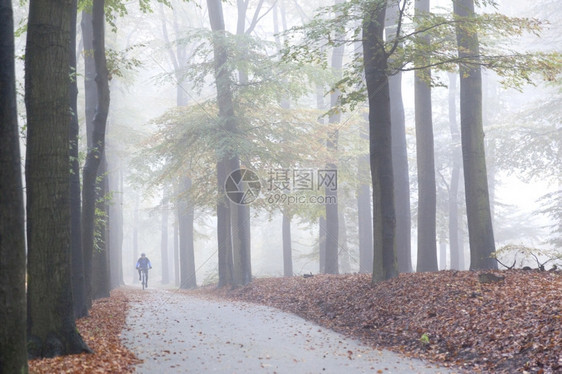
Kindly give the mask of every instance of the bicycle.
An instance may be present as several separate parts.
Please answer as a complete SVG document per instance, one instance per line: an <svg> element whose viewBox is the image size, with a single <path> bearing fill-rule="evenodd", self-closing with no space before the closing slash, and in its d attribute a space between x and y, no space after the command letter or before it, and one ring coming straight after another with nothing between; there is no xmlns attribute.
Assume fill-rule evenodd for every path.
<svg viewBox="0 0 562 374"><path fill-rule="evenodd" d="M142 288L143 290L148 287L147 283L148 279L148 268L144 268L142 269L141 270L141 280Z"/></svg>

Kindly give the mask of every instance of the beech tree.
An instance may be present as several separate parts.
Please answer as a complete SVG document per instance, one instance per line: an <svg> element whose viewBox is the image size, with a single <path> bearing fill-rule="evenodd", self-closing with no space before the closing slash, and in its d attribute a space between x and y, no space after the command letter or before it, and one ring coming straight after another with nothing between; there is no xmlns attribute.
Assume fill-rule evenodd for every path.
<svg viewBox="0 0 562 374"><path fill-rule="evenodd" d="M374 202L374 235L375 265L372 278L374 282L396 275L395 219L392 170L392 158L387 149L391 141L391 121L387 95L388 77L399 71L419 70L430 68L453 70L460 64L462 72L470 74L475 66L483 66L494 70L500 75L505 84L520 85L529 81L531 72L537 72L548 78L553 76L559 69L557 53L521 53L500 48L493 42L500 37L508 38L520 35L527 31L538 32L542 26L539 20L520 18L509 18L500 14L490 14L466 18L452 17L451 13L425 14L421 27L415 27L420 21L413 22L409 13L405 11L409 1L397 2L399 11L395 36L385 39L382 28L388 1L353 0L337 6L322 8L308 26L293 28L293 39L303 37L288 47L284 56L286 60L311 61L323 61L326 47L343 43L352 44L358 39L363 42L363 60L357 59L348 66L342 79L331 89L339 89L342 93L341 105L353 109L365 99L369 100L370 116L371 170ZM486 268L487 254L476 252L487 246L471 235L471 251L484 262L474 262L474 268ZM465 158L472 158L473 165L481 165L484 158L483 147L465 148ZM474 49L472 39L478 31L485 33L487 38L486 50ZM465 181L475 191L482 188L482 169L478 166L479 176ZM472 196L471 215L481 212L485 215L485 204ZM335 39L330 36L334 29L341 28L343 24L348 26L348 38ZM430 43L428 48L420 48L420 34L439 39L440 43ZM481 131L474 129L474 133L462 132L463 144L469 144L471 136L482 136ZM460 30L459 44L449 38L456 30ZM471 100L468 87L465 83L466 90L461 99ZM330 19L327 14L340 14ZM466 131L470 128L465 116ZM470 106L465 103L466 115ZM483 222L482 227L489 226Z"/></svg>
<svg viewBox="0 0 562 374"><path fill-rule="evenodd" d="M334 203L325 204L326 222L325 253L325 264L324 269L327 274L337 274L339 270L338 254L340 250L339 230L338 195L337 187L335 188L330 184L325 187L325 191L326 199L333 199ZM327 152L330 156L330 161L326 166L327 170L335 171L337 178L337 171L338 167L337 163L338 153L339 129L336 127L328 133L327 140ZM341 76L342 66L343 68L344 44L333 47L330 64L330 68L334 71L334 75L337 77ZM341 113L337 108L340 95L339 91L335 90L330 95L330 106L333 110L330 114L328 120L328 124L338 124L341 120ZM342 32L336 30L334 37L339 39L343 36ZM341 3L341 0L336 0L336 4Z"/></svg>
<svg viewBox="0 0 562 374"><path fill-rule="evenodd" d="M223 190L228 173L239 168L239 160L230 146L222 149L217 149L217 161L216 165L218 194L217 201L217 231L219 262L219 286L240 284L240 280L235 279L232 237L232 228L230 202ZM220 0L207 0L207 4L211 28L214 34L213 41L215 76L215 82L217 94L217 103L219 111L219 120L221 124L221 129L226 137L235 130L236 126L230 77L231 72L228 67L228 55L222 5Z"/></svg>
<svg viewBox="0 0 562 374"><path fill-rule="evenodd" d="M473 0L454 0L454 11L460 22L457 23L456 32L459 58L468 62L459 64L460 84L460 99L461 133L465 190L471 259L470 269L497 269L497 262L491 255L495 250L495 245L488 188L486 164L484 145L484 136L482 116L482 81L480 61L480 50L477 32L470 25L471 21L475 16Z"/></svg>
<svg viewBox="0 0 562 374"><path fill-rule="evenodd" d="M92 273L94 246L95 214L97 196L96 189L98 172L105 148L105 135L109 105L109 83L105 52L105 19L104 0L93 0L92 13L92 41L93 61L95 68L96 98L95 112L92 117L91 141L88 141L88 151L83 171L82 208L82 245L84 253L85 278L86 286L86 301L89 308L93 297L92 290ZM92 105L86 104L87 109L86 116L91 115Z"/></svg>
<svg viewBox="0 0 562 374"><path fill-rule="evenodd" d="M70 176L71 222L71 240L72 288L75 318L85 317L88 312L85 300L85 287L84 268L81 232L81 194L80 173L79 150L79 131L78 108L78 77L76 73L76 44L77 22L77 0L73 0L71 5L70 32L70 58L71 78L69 82L70 97L69 102L71 110L70 141L70 161L71 169Z"/></svg>
<svg viewBox="0 0 562 374"><path fill-rule="evenodd" d="M416 70L414 83L415 97L416 154L418 182L418 205L417 266L416 271L437 271L436 218L436 191L433 126L430 79L432 71L428 68ZM415 5L415 19L421 20L430 11L430 0L416 0ZM423 50L430 49L430 36L422 33L418 46L422 51L419 65L427 67L431 61L423 56ZM420 24L417 29L422 28L424 24Z"/></svg>
<svg viewBox="0 0 562 374"><path fill-rule="evenodd" d="M461 221L459 215L458 196L460 180L460 175L462 163L462 157L460 149L460 135L456 116L457 112L456 108L457 78L458 74L454 73L448 73L449 80L448 91L448 104L449 124L451 136L451 146L452 150L451 154L452 164L451 176L448 193L448 205L449 215L448 230L450 257L450 268L456 270L464 270L464 254L462 250L462 243L459 243L459 227Z"/></svg>
<svg viewBox="0 0 562 374"><path fill-rule="evenodd" d="M0 373L27 373L26 306L25 276L26 272L23 192L21 176L21 164L17 117L15 73L14 38L13 12L11 0L0 0L0 75L0 298L2 305L0 309Z"/></svg>
<svg viewBox="0 0 562 374"><path fill-rule="evenodd" d="M30 0L25 63L25 100L27 112L27 138L26 161L28 264L28 348L31 357L51 357L64 354L90 352L74 325L70 263L70 222L69 137L70 127L69 98L70 24L72 5L70 0L55 2L43 0Z"/></svg>
<svg viewBox="0 0 562 374"><path fill-rule="evenodd" d="M373 282L391 278L398 274L395 242L396 228L396 219L394 201L394 179L392 163L392 157L390 95L388 75L388 55L385 49L384 36L384 25L387 1L380 1L369 5L365 10L362 29L365 79L369 108L370 149L371 174L373 193L373 225L374 245Z"/></svg>
<svg viewBox="0 0 562 374"><path fill-rule="evenodd" d="M194 251L194 207L189 195L192 182L188 168L182 168L181 176L172 181L175 191L174 201L176 222L174 226L174 248L177 253L174 257L176 282L181 288L188 289L196 287L196 281ZM188 105L188 97L184 86L186 82L183 75L188 61L187 44L180 42L181 32L175 9L173 11L173 29L176 39L171 41L171 33L168 29L168 19L165 14L163 5L159 6L160 11L163 37L167 45L167 54L173 69L176 88L176 107L184 107Z"/></svg>
<svg viewBox="0 0 562 374"><path fill-rule="evenodd" d="M406 136L406 128L404 108L402 93L402 72L398 71L389 78L389 82L391 113L392 141L392 152L395 192L396 226L396 248L399 272L412 272L411 247L411 221L409 164L408 160ZM397 36L397 28L400 27L401 17L401 10L399 2L393 1L387 2L386 19L386 34L389 41Z"/></svg>

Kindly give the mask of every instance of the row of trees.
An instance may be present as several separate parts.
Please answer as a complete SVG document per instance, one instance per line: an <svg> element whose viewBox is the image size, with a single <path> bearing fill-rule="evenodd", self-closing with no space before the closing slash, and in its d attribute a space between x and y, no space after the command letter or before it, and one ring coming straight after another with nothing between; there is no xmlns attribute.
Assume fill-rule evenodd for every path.
<svg viewBox="0 0 562 374"><path fill-rule="evenodd" d="M166 187L165 201L172 200L178 216L181 286L185 288L196 286L193 236L194 208L216 208L219 285L240 285L251 281L250 207L233 204L224 194L225 181L230 172L241 167L257 170L317 167L350 174L357 180L361 271L372 271L374 283L411 270L408 166L399 73L416 69L416 127L419 193L418 224L418 270L437 270L435 220L435 175L430 97L434 76L429 69L447 69L460 76L461 106L461 134L472 269L494 268L497 264L490 256L495 249L487 184L482 123L481 66L489 67L516 83L535 70L556 77L559 60L557 55L489 53L493 36L539 30L536 21L475 14L473 0L454 0L452 12L432 13L427 2L417 2L412 12L411 1L353 0L322 9L304 25L289 30L285 3L260 0L249 15L249 0L238 0L236 34L227 33L221 0L206 1L211 31L194 30L174 42L169 40L164 6L160 10L162 31L177 85L177 108L158 120L165 129L154 136L136 166L138 177ZM27 334L31 356L47 356L90 351L75 329L74 318L85 315L94 298L108 295L110 288L122 282L119 242L109 249L96 232L96 214L104 209L98 200L109 191L103 179L106 124L108 119L110 86L104 30L107 8L123 12L123 4L98 0L82 13L81 29L84 48L87 152L80 185L76 62L77 4L70 0L54 3L44 0L31 0L27 29L25 101L27 111L26 180L27 223L25 227L16 104L12 10L11 0L0 0L0 50L1 72L0 153L0 292L6 306L0 312L0 361L2 371L25 371ZM268 205L255 207L283 213L285 275L292 275L290 220L297 215L319 221L319 270L337 274L344 225L341 205L328 205L312 208ZM353 121L342 112L362 105L368 109L368 138L357 132L356 144L369 142L370 181L365 182L366 159L357 152L357 167L347 169L339 162L345 145L339 135L342 125ZM188 105L185 82L192 83L195 89L206 92L209 76L215 84L216 100ZM258 24L267 14L273 15L273 42L255 36ZM456 197L461 158L455 158L450 204ZM25 228L27 232L27 296L25 290ZM328 124L317 124L318 115L328 111ZM325 197L342 194L326 184ZM343 49L357 52L351 60L344 57ZM330 105L324 105L323 92L330 91ZM302 108L316 98L316 110ZM173 21L176 37L181 32L176 17ZM114 63L110 73L120 74ZM141 2L143 9L149 9L149 2ZM525 65L525 72L511 68ZM452 136L458 136L451 120ZM456 228L451 224L451 241ZM117 254L109 260L108 251Z"/></svg>
<svg viewBox="0 0 562 374"><path fill-rule="evenodd" d="M105 36L105 1L96 0L84 10L82 18L82 36L86 59L86 86L88 141L87 155L80 184L78 104L77 100L76 45L78 4L76 0L54 2L41 0L30 0L26 32L25 64L26 150L25 154L26 220L24 225L23 191L21 177L15 82L14 29L12 2L8 0L0 4L2 43L0 50L2 61L1 105L2 163L0 241L2 305L0 348L0 372L27 372L27 357L46 357L91 351L76 329L75 318L87 315L93 299L108 295L110 284L107 269L107 247L95 239L97 211L100 197L99 168L104 157L105 129L109 104L108 71L106 63ZM24 233L27 229L27 247ZM95 80L94 87L87 85ZM113 277L121 276L118 271Z"/></svg>
<svg viewBox="0 0 562 374"><path fill-rule="evenodd" d="M373 281L390 278L400 271L411 271L408 165L405 155L405 133L401 118L400 72L416 70L416 131L418 174L418 271L437 270L436 189L431 98L431 86L438 83L429 69L450 70L450 85L455 86L460 75L461 107L461 135L456 127L453 89L450 109L452 138L462 144L463 164L472 269L496 268L497 264L491 256L495 249L485 157L482 112L482 67L490 68L512 83L519 84L535 71L551 77L557 71L556 56L508 52L498 55L497 37L529 31L536 32L540 26L535 19L507 18L499 14L476 15L473 2L454 1L452 12L431 13L428 2L416 2L413 13L409 1L351 1L324 8L310 22L275 37L276 44L269 46L263 36L250 38L240 27L248 8L246 2L239 2L237 34L225 33L220 4L209 4L209 15L215 34L181 39L177 45L190 43L198 53L192 56L193 62L183 70L194 82L214 74L216 80L218 113L210 101L202 112L200 103L166 115L155 121L163 128L151 141L154 146L157 184L172 175L172 182L178 170L197 180L197 185L210 185L209 174L201 171L198 158L214 160L213 153L231 160L217 164L217 189L202 200L192 197L191 203L202 208L211 206L217 198L219 270L220 285L247 283L249 265L243 266L240 259L248 259L249 239L248 232L236 227L236 222L247 222L249 216L236 213L240 208L229 202L223 194L224 177L241 165L252 170L325 164L330 169L339 169L336 161L343 154L338 149L338 128L350 118L341 116L341 111L368 102L371 178L373 205L372 214L360 213L359 226L362 232L375 229L359 238L364 244L374 239L374 253L371 244L361 245L362 270L373 271ZM284 109L296 114L298 105L310 97L315 85L331 84L331 102L328 108L318 99L320 111L328 110L329 124L318 131L306 129L309 154L295 151L301 143L297 134L304 129L285 115L282 127L262 122L259 113L281 118ZM326 205L323 212L315 211L320 227L319 269L323 272L338 273L338 252L341 248L338 206ZM285 274L291 275L290 216L311 214L286 207L282 207ZM461 165L460 152L456 152L449 192L451 218L456 217ZM449 230L452 268L460 268L461 255L457 244L458 220L451 219ZM308 90L291 93L293 75L282 68L287 65L300 74L301 88L308 85ZM333 75L323 82L307 74L316 67L332 69ZM358 52L352 60L346 60L343 77L337 78L344 64L340 57L345 45ZM282 3L270 5L275 25L278 10L286 18ZM258 2L251 25L269 11L259 12L265 2ZM264 77L262 68L267 57L266 66L277 74ZM269 56L255 54L257 47L270 52ZM280 94L266 93L281 86L285 85ZM247 244L239 248L234 243L239 237ZM362 200L359 209L371 205L370 200ZM212 60L215 71L205 70ZM213 46L213 58L208 54L211 50L201 46ZM278 49L282 38L286 49ZM278 149L289 150L281 157ZM272 68L271 59L281 68ZM201 199L201 190L193 193ZM279 50L284 57L277 61ZM147 152L141 156L144 163Z"/></svg>

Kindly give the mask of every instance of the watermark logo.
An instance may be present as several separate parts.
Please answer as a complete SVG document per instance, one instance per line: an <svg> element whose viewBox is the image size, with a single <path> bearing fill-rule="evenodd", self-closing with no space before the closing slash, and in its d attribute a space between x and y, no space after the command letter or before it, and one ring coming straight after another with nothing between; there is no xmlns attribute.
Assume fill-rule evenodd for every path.
<svg viewBox="0 0 562 374"><path fill-rule="evenodd" d="M268 191L273 192L284 192L309 191L320 190L325 187L328 191L337 191L337 170L327 169L313 170L315 169L274 169L269 171L268 176Z"/></svg>
<svg viewBox="0 0 562 374"><path fill-rule="evenodd" d="M245 169L238 169L231 172L227 177L225 183L225 191L228 198L234 203L240 205L246 205L251 203L256 200L259 195L261 188L261 183L257 174L251 170Z"/></svg>
<svg viewBox="0 0 562 374"><path fill-rule="evenodd" d="M295 204L337 204L337 198L334 192L338 188L337 175L337 170L327 169L273 169L268 171L267 178L264 182L265 192L265 201L270 204L290 205ZM255 201L261 192L262 184L257 173L248 169L237 169L230 173L226 179L224 188L227 196L233 203L240 205L246 205ZM314 191L323 191L318 194Z"/></svg>

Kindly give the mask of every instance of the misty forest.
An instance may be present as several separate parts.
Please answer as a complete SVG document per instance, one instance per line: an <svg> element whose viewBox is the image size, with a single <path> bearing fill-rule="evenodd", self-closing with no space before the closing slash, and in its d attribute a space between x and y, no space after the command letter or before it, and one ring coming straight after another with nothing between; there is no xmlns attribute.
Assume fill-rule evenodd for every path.
<svg viewBox="0 0 562 374"><path fill-rule="evenodd" d="M406 354L412 372L431 373L427 361L444 372L560 372L562 363L562 8L558 0L229 0L19 0L0 0L0 373L109 372L343 372L336 361L312 367L304 366L340 353L318 352L320 359L297 355L285 364L263 345L252 361L252 348L229 335L217 337L216 353L197 351L195 339L219 327L258 339L265 331L247 330L229 321L238 302L267 305L357 340L366 346ZM225 305L215 319L206 313L207 326L197 325L196 309L209 313L217 301ZM154 353L144 352L136 342L141 336L154 346ZM342 357L359 365L360 355L348 347ZM366 367L373 372L394 364L370 362ZM258 325L258 311L240 319ZM314 351L314 338L308 336L303 351ZM158 346L160 332L169 339Z"/></svg>

